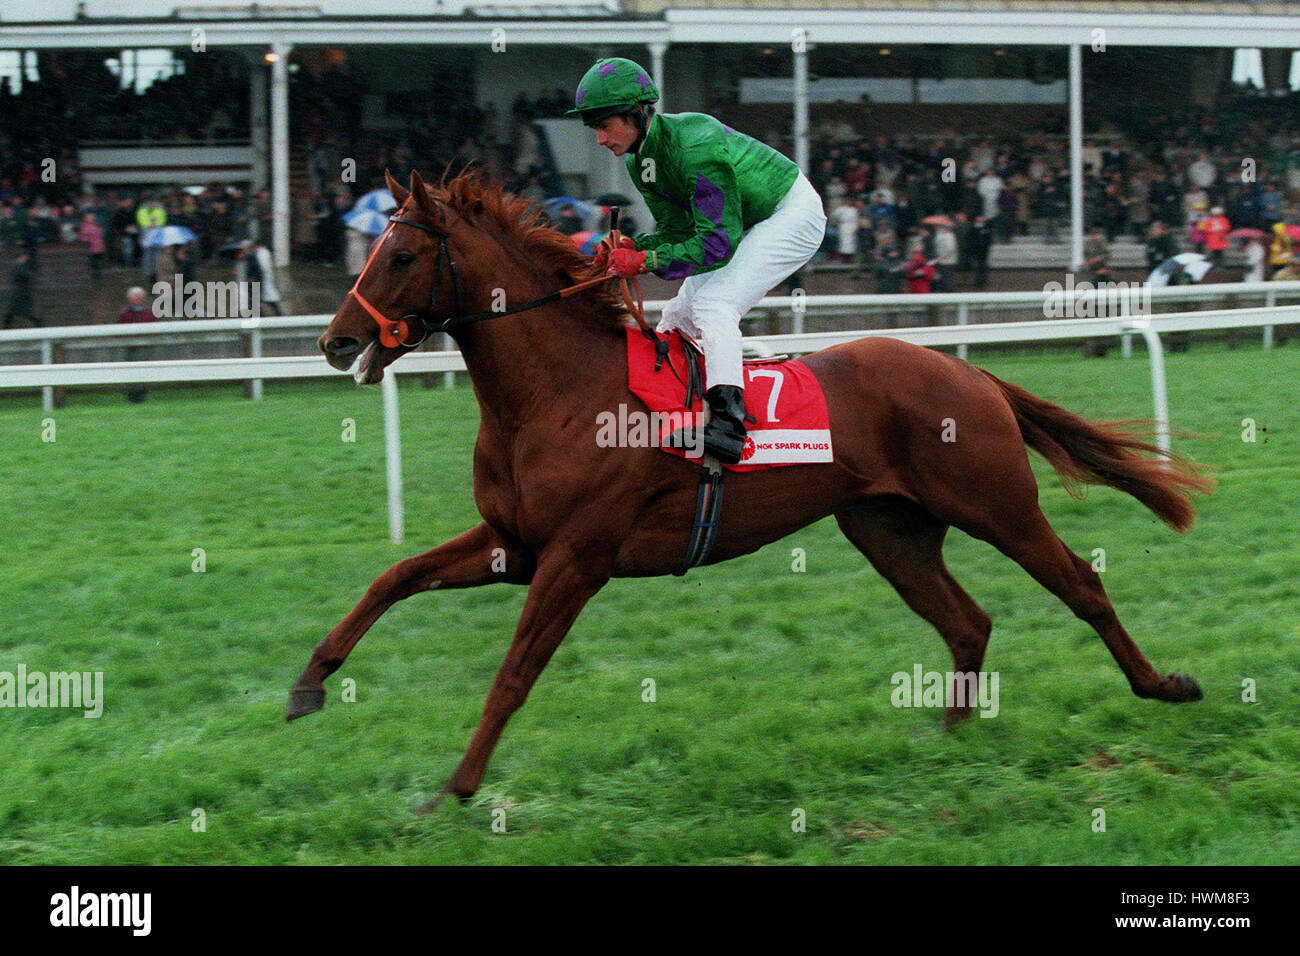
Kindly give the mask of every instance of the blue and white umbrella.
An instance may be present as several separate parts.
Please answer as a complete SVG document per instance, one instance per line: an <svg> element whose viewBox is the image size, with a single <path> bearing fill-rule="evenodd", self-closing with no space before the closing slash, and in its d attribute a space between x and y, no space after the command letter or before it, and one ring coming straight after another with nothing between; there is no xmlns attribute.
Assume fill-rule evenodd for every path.
<svg viewBox="0 0 1300 956"><path fill-rule="evenodd" d="M1153 288L1176 284L1189 284L1199 282L1214 264L1205 256L1199 253L1181 253L1162 263L1153 270L1148 277L1148 283ZM1184 274L1189 277L1190 283L1183 283L1179 277Z"/></svg>
<svg viewBox="0 0 1300 956"><path fill-rule="evenodd" d="M571 205L579 215L586 215L591 209L590 205L576 198L565 196L561 196L545 200L543 206L549 216L558 217L566 205Z"/></svg>
<svg viewBox="0 0 1300 956"><path fill-rule="evenodd" d="M388 226L388 216L398 205L388 189L376 189L361 197L350 211L343 216L345 225L366 235L377 236Z"/></svg>
<svg viewBox="0 0 1300 956"><path fill-rule="evenodd" d="M376 236L383 232L388 225L388 213L371 210L353 210L344 215L343 220L347 227L369 236Z"/></svg>
<svg viewBox="0 0 1300 956"><path fill-rule="evenodd" d="M152 228L145 236L142 243L143 247L165 247L189 244L197 240L196 234L186 227L171 225Z"/></svg>
<svg viewBox="0 0 1300 956"><path fill-rule="evenodd" d="M571 197L563 196L547 200L542 204L548 217L554 220L560 219L565 205L572 205L576 215L583 224L584 229L590 230L598 228L602 211L600 207Z"/></svg>
<svg viewBox="0 0 1300 956"><path fill-rule="evenodd" d="M362 211L370 211L386 213L396 208L397 204L390 191L386 189L375 189L362 196L354 206L351 212Z"/></svg>

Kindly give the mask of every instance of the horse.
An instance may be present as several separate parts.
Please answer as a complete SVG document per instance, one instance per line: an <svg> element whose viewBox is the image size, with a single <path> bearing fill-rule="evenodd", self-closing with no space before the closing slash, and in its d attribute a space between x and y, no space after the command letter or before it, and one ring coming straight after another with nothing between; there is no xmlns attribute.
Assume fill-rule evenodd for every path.
<svg viewBox="0 0 1300 956"><path fill-rule="evenodd" d="M594 438L598 416L620 403L645 408L628 389L627 311L611 283L530 205L473 169L432 186L412 172L408 190L386 177L399 208L319 343L330 365L370 385L432 330L448 330L463 355L482 414L473 457L473 494L482 522L430 551L398 562L374 580L361 601L317 645L290 693L288 721L322 708L325 678L339 668L367 630L395 603L419 593L508 582L528 587L525 604L467 752L427 811L450 793L465 802L477 792L500 735L587 602L613 577L652 577L677 572L691 532L701 466L652 448L600 448ZM1040 452L1073 491L1078 484L1105 484L1130 494L1176 531L1187 531L1195 517L1190 497L1213 487L1193 463L1160 453L1132 423L1091 422L955 357L893 339L868 337L801 357L824 389L835 461L727 474L725 503L707 565L746 555L827 516L949 646L957 679L978 677L991 633L991 618L952 577L941 549L950 526L995 546L1097 632L1138 697L1178 703L1202 698L1197 681L1182 673L1159 674L1125 631L1092 565L1068 550L1042 513L1027 448ZM943 721L950 726L971 713L950 691Z"/></svg>

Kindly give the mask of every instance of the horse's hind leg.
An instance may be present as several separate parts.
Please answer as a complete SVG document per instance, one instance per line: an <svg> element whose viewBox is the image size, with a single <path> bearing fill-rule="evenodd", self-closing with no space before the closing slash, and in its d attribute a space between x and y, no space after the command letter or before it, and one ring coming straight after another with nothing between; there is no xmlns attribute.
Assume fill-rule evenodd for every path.
<svg viewBox="0 0 1300 956"><path fill-rule="evenodd" d="M967 532L988 541L1023 567L1033 578L1063 601L1076 615L1095 629L1129 681L1136 696L1172 702L1196 701L1203 696L1194 678L1177 672L1162 676L1149 662L1122 626L1097 574L1088 563L1069 550L1056 534L1032 498L1027 507L1015 505L1015 495L998 499L989 496L985 501L1001 500L1004 504L998 521L988 517L969 526L959 523Z"/></svg>
<svg viewBox="0 0 1300 956"><path fill-rule="evenodd" d="M870 499L835 513L842 532L858 547L880 574L889 581L912 610L932 624L946 642L953 656L955 675L972 674L977 681L991 630L991 618L953 579L942 558L942 542L949 526L906 498L889 496ZM954 694L955 687L950 687L945 719L949 725L970 715L970 697Z"/></svg>
<svg viewBox="0 0 1300 956"><path fill-rule="evenodd" d="M309 662L292 689L285 719L293 720L321 709L325 698L323 680L340 667L355 645L373 624L395 603L425 590L473 587L497 582L526 583L532 579L534 560L484 522L435 549L395 564L373 582L362 600L314 649Z"/></svg>

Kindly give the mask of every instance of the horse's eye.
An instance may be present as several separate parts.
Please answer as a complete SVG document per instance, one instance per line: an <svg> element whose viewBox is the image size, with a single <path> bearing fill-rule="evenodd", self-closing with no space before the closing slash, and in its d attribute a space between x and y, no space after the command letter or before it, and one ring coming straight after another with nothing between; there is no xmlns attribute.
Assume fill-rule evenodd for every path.
<svg viewBox="0 0 1300 956"><path fill-rule="evenodd" d="M409 253L398 253L393 256L392 264L395 266L402 267L410 265L414 260L415 257Z"/></svg>

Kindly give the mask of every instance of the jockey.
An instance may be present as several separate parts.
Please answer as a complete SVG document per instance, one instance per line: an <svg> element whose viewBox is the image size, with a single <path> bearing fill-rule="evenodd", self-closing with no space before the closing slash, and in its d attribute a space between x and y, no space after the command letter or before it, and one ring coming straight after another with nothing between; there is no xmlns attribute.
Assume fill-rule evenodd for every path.
<svg viewBox="0 0 1300 956"><path fill-rule="evenodd" d="M616 249L604 241L594 260L597 267L624 277L650 271L665 279L685 279L676 297L665 307L658 331L684 330L699 340L705 356L710 418L703 432L703 452L729 464L739 462L745 441L741 318L772 288L807 263L823 242L827 220L820 197L797 165L772 148L702 113L656 114L653 106L660 94L650 76L631 59L605 57L581 78L570 113L597 131L597 142L625 160L629 174L655 219L658 232L624 238ZM675 447L700 447L680 430L667 439Z"/></svg>

